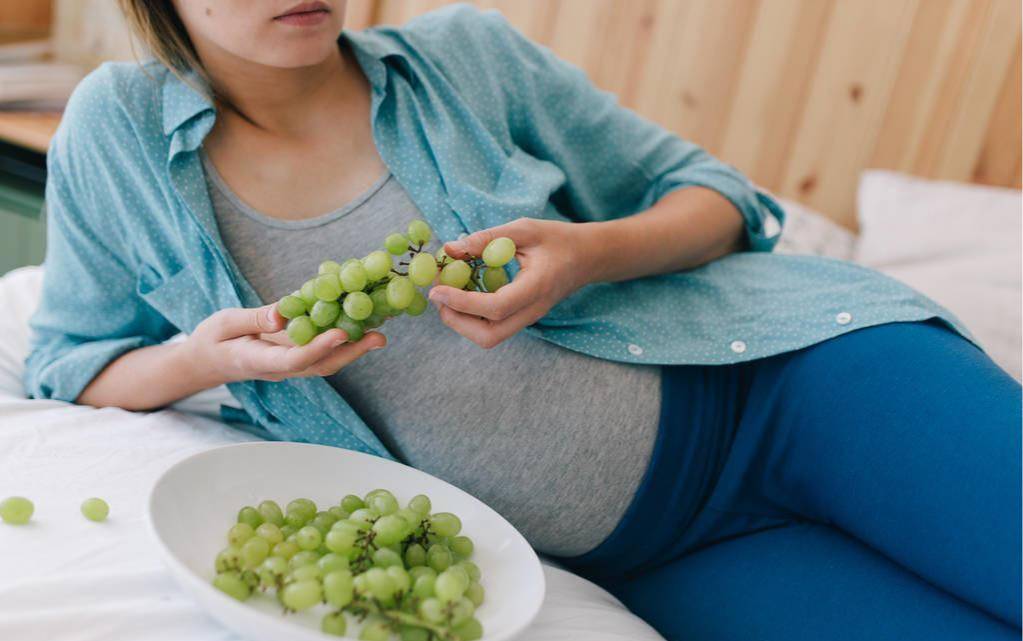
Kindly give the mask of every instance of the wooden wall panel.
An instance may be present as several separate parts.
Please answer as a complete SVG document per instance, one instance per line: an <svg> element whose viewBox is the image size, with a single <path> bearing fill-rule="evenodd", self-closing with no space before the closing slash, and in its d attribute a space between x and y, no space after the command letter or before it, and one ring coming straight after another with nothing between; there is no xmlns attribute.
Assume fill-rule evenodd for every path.
<svg viewBox="0 0 1023 641"><path fill-rule="evenodd" d="M890 168L927 177L1019 187L1021 181L1020 0L483 0L475 4L500 11L527 36L552 48L559 56L585 69L597 86L617 93L622 103L707 148L777 193L806 203L846 226L855 227L855 194L859 173L866 167ZM447 3L443 0L358 0L375 9L365 14L370 22L397 24Z"/></svg>
<svg viewBox="0 0 1023 641"><path fill-rule="evenodd" d="M481 0L477 5L502 11L524 34L585 69L597 86L617 93L622 103L719 155L771 190L813 206L843 225L855 227L855 192L860 171L869 167L890 168L927 177L1019 187L1021 181L1020 0ZM398 24L443 4L446 0L359 0L366 22Z"/></svg>

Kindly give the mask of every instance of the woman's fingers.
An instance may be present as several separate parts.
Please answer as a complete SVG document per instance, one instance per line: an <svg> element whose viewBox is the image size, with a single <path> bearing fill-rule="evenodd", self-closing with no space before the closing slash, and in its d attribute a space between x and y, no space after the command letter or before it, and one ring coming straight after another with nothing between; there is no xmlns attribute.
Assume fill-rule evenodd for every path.
<svg viewBox="0 0 1023 641"><path fill-rule="evenodd" d="M216 341L222 341L249 335L256 335L266 333L273 333L284 329L286 321L279 313L276 308L276 303L256 308L232 308L220 310L211 316L205 321L211 329L212 338Z"/></svg>
<svg viewBox="0 0 1023 641"><path fill-rule="evenodd" d="M510 317L520 310L526 307L541 297L541 279L534 270L522 269L515 279L494 293L472 292L441 285L434 286L429 293L429 299L438 306L446 306L463 313L483 317L490 320L499 321Z"/></svg>
<svg viewBox="0 0 1023 641"><path fill-rule="evenodd" d="M444 245L445 252L450 256L457 259L464 258L468 255L479 257L488 243L496 238L509 237L514 241L518 248L536 243L539 235L538 228L543 225L543 221L530 218L519 218L509 223L476 232L458 240L449 242Z"/></svg>
<svg viewBox="0 0 1023 641"><path fill-rule="evenodd" d="M473 315L462 313L446 306L440 306L439 315L443 323L461 335L485 349L493 348L522 329L537 321L547 312L543 303L538 302L515 313L503 320L496 322Z"/></svg>
<svg viewBox="0 0 1023 641"><path fill-rule="evenodd" d="M331 376L364 355L369 351L382 348L386 345L386 338L378 332L370 332L365 334L363 338L354 343L347 343L336 349L319 361L295 376Z"/></svg>

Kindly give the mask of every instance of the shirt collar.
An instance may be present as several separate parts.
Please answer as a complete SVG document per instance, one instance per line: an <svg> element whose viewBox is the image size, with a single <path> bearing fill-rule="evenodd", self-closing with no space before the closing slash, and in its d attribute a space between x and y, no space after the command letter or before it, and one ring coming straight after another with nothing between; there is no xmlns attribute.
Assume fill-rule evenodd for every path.
<svg viewBox="0 0 1023 641"><path fill-rule="evenodd" d="M165 135L171 136L179 129L192 122L201 114L215 111L215 107L209 95L204 89L204 82L195 72L181 72L181 77L171 72L165 74L162 89L163 128ZM400 58L407 66L407 60L397 41L376 30L343 32L340 39L348 41L374 92L383 94L387 78L385 60L392 57Z"/></svg>

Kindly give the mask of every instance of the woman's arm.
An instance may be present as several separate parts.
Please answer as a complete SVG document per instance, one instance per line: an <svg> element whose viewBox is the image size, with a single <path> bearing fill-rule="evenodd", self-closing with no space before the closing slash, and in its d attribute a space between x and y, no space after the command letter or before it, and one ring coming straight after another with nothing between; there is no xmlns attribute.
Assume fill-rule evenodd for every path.
<svg viewBox="0 0 1023 641"><path fill-rule="evenodd" d="M370 332L356 343L346 343L346 334L340 329L328 330L303 347L296 347L277 333L284 329L286 321L276 310L275 304L259 308L221 310L203 321L185 341L151 346L130 351L113 361L93 379L78 398L78 403L99 407L114 406L130 410L150 410L165 406L197 392L227 383L255 379L278 381L290 378L332 375L367 352L384 346L387 340L379 332Z"/></svg>
<svg viewBox="0 0 1023 641"><path fill-rule="evenodd" d="M495 293L468 292L440 285L431 288L430 299L439 309L442 322L482 347L491 348L542 317L556 304L582 286L595 282L624 280L693 268L739 249L744 241L742 217L730 201L713 190L692 186L669 194L648 210L632 216L602 222L578 223L524 219L475 233L461 240L445 244L445 251L452 257L479 256L489 240L507 235L515 242L520 270L513 281Z"/></svg>

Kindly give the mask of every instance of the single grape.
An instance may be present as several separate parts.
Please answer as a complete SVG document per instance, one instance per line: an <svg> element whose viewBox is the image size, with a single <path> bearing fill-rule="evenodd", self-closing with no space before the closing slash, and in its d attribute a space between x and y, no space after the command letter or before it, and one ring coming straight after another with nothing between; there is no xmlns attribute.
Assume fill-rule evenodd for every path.
<svg viewBox="0 0 1023 641"><path fill-rule="evenodd" d="M292 534L302 527L306 525L310 519L305 512L299 511L301 512L288 511L285 517L285 528L290 528ZM285 534L285 538L288 539L288 534Z"/></svg>
<svg viewBox="0 0 1023 641"><path fill-rule="evenodd" d="M483 603L485 595L484 589L478 582L472 581L465 590L465 595L477 608Z"/></svg>
<svg viewBox="0 0 1023 641"><path fill-rule="evenodd" d="M247 583L242 579L239 573L235 572L225 572L217 575L213 581L213 586L228 595L240 601L244 601L248 599L251 594L251 589Z"/></svg>
<svg viewBox="0 0 1023 641"><path fill-rule="evenodd" d="M434 586L434 590L437 597L443 601L454 601L463 595L468 584L467 577L464 577L464 570L461 575L453 572L454 566L440 573L436 579Z"/></svg>
<svg viewBox="0 0 1023 641"><path fill-rule="evenodd" d="M344 312L351 318L355 320L363 320L369 317L373 310L373 303L369 296L364 292L352 292L345 297L343 303Z"/></svg>
<svg viewBox="0 0 1023 641"><path fill-rule="evenodd" d="M372 617L367 619L358 637L359 641L389 641L392 629L389 623L385 620Z"/></svg>
<svg viewBox="0 0 1023 641"><path fill-rule="evenodd" d="M309 317L317 327L331 327L337 319L340 313L341 305L336 301L328 301L320 300L315 303L309 313Z"/></svg>
<svg viewBox="0 0 1023 641"><path fill-rule="evenodd" d="M419 219L415 219L409 223L407 230L407 236L411 243L418 245L424 245L428 243L432 236L432 231L428 224L424 221Z"/></svg>
<svg viewBox="0 0 1023 641"><path fill-rule="evenodd" d="M369 505L382 515L390 515L395 513L399 509L399 505L395 497L389 492L376 495L370 501Z"/></svg>
<svg viewBox="0 0 1023 641"><path fill-rule="evenodd" d="M294 555L293 555L289 561L289 566L293 569L307 565L314 564L318 562L320 556L315 550L301 550Z"/></svg>
<svg viewBox="0 0 1023 641"><path fill-rule="evenodd" d="M288 541L283 541L275 545L274 545L271 552L273 556L284 558L285 560L289 560L299 552L300 548L294 542ZM284 533L282 529L282 534Z"/></svg>
<svg viewBox="0 0 1023 641"><path fill-rule="evenodd" d="M248 524L253 530L263 522L263 518L256 509L250 506L245 506L239 510L237 517L236 522Z"/></svg>
<svg viewBox="0 0 1023 641"><path fill-rule="evenodd" d="M341 295L342 291L340 280L337 274L333 273L327 273L317 276L314 280L314 286L313 290L316 297L319 300L333 301L338 299Z"/></svg>
<svg viewBox="0 0 1023 641"><path fill-rule="evenodd" d="M483 270L482 277L483 285L487 292L492 293L496 292L502 287L508 284L509 280L507 273L503 267L488 267Z"/></svg>
<svg viewBox="0 0 1023 641"><path fill-rule="evenodd" d="M265 522L256 529L255 534L266 541L272 547L284 541L284 537L279 527L271 522Z"/></svg>
<svg viewBox="0 0 1023 641"><path fill-rule="evenodd" d="M247 523L237 523L229 529L227 537L228 545L235 547L240 547L255 534L252 526Z"/></svg>
<svg viewBox="0 0 1023 641"><path fill-rule="evenodd" d="M383 325L387 318L381 314L373 313L364 320L362 321L364 329L375 329Z"/></svg>
<svg viewBox="0 0 1023 641"><path fill-rule="evenodd" d="M384 244L386 250L393 255L400 255L409 250L409 241L407 237L399 233L395 233L386 237Z"/></svg>
<svg viewBox="0 0 1023 641"><path fill-rule="evenodd" d="M356 261L346 265L340 272L340 281L343 288L346 292L352 292L364 290L368 280L368 275L362 263L356 260Z"/></svg>
<svg viewBox="0 0 1023 641"><path fill-rule="evenodd" d="M400 556L398 565L387 566L385 570L391 578L395 585L397 593L403 594L408 592L411 587L411 578L404 568L400 564Z"/></svg>
<svg viewBox="0 0 1023 641"><path fill-rule="evenodd" d="M359 532L358 528L350 524L344 525L345 522L338 522L325 537L325 546L332 552L342 555L348 554L353 548Z"/></svg>
<svg viewBox="0 0 1023 641"><path fill-rule="evenodd" d="M485 264L490 267L500 267L508 263L514 258L516 251L515 243L509 238L505 237L501 237L490 241L483 250L482 257Z"/></svg>
<svg viewBox="0 0 1023 641"><path fill-rule="evenodd" d="M400 312L392 307L388 301L387 289L383 287L370 292L370 298L373 303L373 313L377 315L388 317L397 315Z"/></svg>
<svg viewBox="0 0 1023 641"><path fill-rule="evenodd" d="M319 512L312 520L309 524L319 530L324 536L338 520L336 517L328 512Z"/></svg>
<svg viewBox="0 0 1023 641"><path fill-rule="evenodd" d="M257 572L259 579L259 585L264 589L275 588L279 583L282 577L287 573L288 569L287 561L280 557L274 556L270 556L261 564Z"/></svg>
<svg viewBox="0 0 1023 641"><path fill-rule="evenodd" d="M365 572L366 579L369 592L373 597L385 603L391 601L394 597L396 590L396 586L394 581L383 568L373 567Z"/></svg>
<svg viewBox="0 0 1023 641"><path fill-rule="evenodd" d="M337 570L347 570L349 567L349 560L347 556L332 552L328 552L317 561L318 566L324 575Z"/></svg>
<svg viewBox="0 0 1023 641"><path fill-rule="evenodd" d="M417 543L413 543L405 549L404 559L406 566L411 568L426 565L426 551L424 547Z"/></svg>
<svg viewBox="0 0 1023 641"><path fill-rule="evenodd" d="M452 563L452 556L450 551L444 546L440 544L432 544L427 551L427 564L437 572L441 572L447 569Z"/></svg>
<svg viewBox="0 0 1023 641"><path fill-rule="evenodd" d="M302 315L294 318L289 321L286 328L287 335L294 344L300 346L308 344L317 334L317 329L314 323L309 316Z"/></svg>
<svg viewBox="0 0 1023 641"><path fill-rule="evenodd" d="M319 580L322 575L322 571L316 563L304 565L290 571L289 579L292 581L315 580Z"/></svg>
<svg viewBox="0 0 1023 641"><path fill-rule="evenodd" d="M323 540L323 536L318 529L310 525L304 527L296 533L296 542L301 549L306 550L314 550L319 547Z"/></svg>
<svg viewBox="0 0 1023 641"><path fill-rule="evenodd" d="M284 515L279 505L275 502L271 500L264 500L257 506L257 510L266 523L269 523L279 527L284 524Z"/></svg>
<svg viewBox="0 0 1023 641"><path fill-rule="evenodd" d="M281 599L283 603L288 609L296 611L302 611L310 608L321 602L322 598L322 590L320 584L317 580L303 580L286 585L281 594Z"/></svg>
<svg viewBox="0 0 1023 641"><path fill-rule="evenodd" d="M392 258L387 252L378 250L372 252L362 259L362 263L368 280L372 282L382 279L389 273L393 266Z"/></svg>
<svg viewBox="0 0 1023 641"><path fill-rule="evenodd" d="M304 314L307 312L307 305L303 299L292 294L283 297L278 301L277 308L278 312L286 319L291 319Z"/></svg>
<svg viewBox="0 0 1023 641"><path fill-rule="evenodd" d="M341 271L341 265L335 261L331 260L326 260L321 262L318 268L318 274L332 273L337 274Z"/></svg>
<svg viewBox="0 0 1023 641"><path fill-rule="evenodd" d="M439 599L430 597L421 601L419 608L419 614L427 621L433 623L441 623L445 618L445 614L443 604Z"/></svg>
<svg viewBox="0 0 1023 641"><path fill-rule="evenodd" d="M474 549L474 545L471 539L465 536L456 536L451 539L450 548L455 555L463 559L471 556Z"/></svg>
<svg viewBox="0 0 1023 641"><path fill-rule="evenodd" d="M420 575L413 580L412 595L422 599L430 598L435 596L435 589L436 575Z"/></svg>
<svg viewBox="0 0 1023 641"><path fill-rule="evenodd" d="M452 627L452 631L460 641L477 641L483 637L483 629L482 624L475 618L471 617Z"/></svg>
<svg viewBox="0 0 1023 641"><path fill-rule="evenodd" d="M481 577L481 572L478 566L474 562L467 560L463 560L457 564L464 569L469 577L470 581L479 581Z"/></svg>
<svg viewBox="0 0 1023 641"><path fill-rule="evenodd" d="M404 310L411 303L415 293L415 289L411 281L406 276L397 276L390 281L386 288L387 301L390 306L397 310Z"/></svg>
<svg viewBox="0 0 1023 641"><path fill-rule="evenodd" d="M270 552L270 546L267 541L259 537L252 537L243 544L240 549L240 553L242 561L242 567L246 569L252 569L258 567L268 556Z"/></svg>
<svg viewBox="0 0 1023 641"><path fill-rule="evenodd" d="M430 641L431 633L427 629L411 625L403 625L399 627L399 635L400 641Z"/></svg>
<svg viewBox="0 0 1023 641"><path fill-rule="evenodd" d="M432 508L432 504L428 496L420 494L413 497L409 500L408 505L409 508L415 511L424 517L428 516Z"/></svg>
<svg viewBox="0 0 1023 641"><path fill-rule="evenodd" d="M380 514L375 510L371 508L362 508L352 513L349 518L349 522L362 522L370 526L374 521L380 517Z"/></svg>
<svg viewBox="0 0 1023 641"><path fill-rule="evenodd" d="M441 267L452 261L452 259L448 256L443 247L441 247L435 252L434 257Z"/></svg>
<svg viewBox="0 0 1023 641"><path fill-rule="evenodd" d="M334 326L339 329L345 331L348 342L356 342L362 338L364 334L363 324L359 321L353 319L343 312L339 314Z"/></svg>
<svg viewBox="0 0 1023 641"><path fill-rule="evenodd" d="M451 624L457 626L462 622L472 617L475 611L475 607L470 600L463 596L452 603L451 608Z"/></svg>
<svg viewBox="0 0 1023 641"><path fill-rule="evenodd" d="M430 525L432 530L440 536L447 537L452 537L457 535L461 529L461 521L457 516L451 513L443 512L430 515Z"/></svg>
<svg viewBox="0 0 1023 641"><path fill-rule="evenodd" d="M297 295L306 303L307 308L311 307L318 299L315 294L315 279L311 279L303 283Z"/></svg>
<svg viewBox="0 0 1023 641"><path fill-rule="evenodd" d="M387 546L401 541L405 534L408 527L407 522L400 517L392 514L388 514L380 517L372 526L372 530L376 533L375 540L378 545Z"/></svg>
<svg viewBox="0 0 1023 641"><path fill-rule="evenodd" d="M375 551L372 556L373 562L376 567L387 568L393 566L401 566L403 563L401 555L388 547L382 547Z"/></svg>
<svg viewBox="0 0 1023 641"><path fill-rule="evenodd" d="M421 315L428 308L428 302L424 295L417 290L414 294L413 299L405 311L408 315L413 317Z"/></svg>
<svg viewBox="0 0 1023 641"><path fill-rule="evenodd" d="M437 263L433 256L427 253L417 253L411 260L408 266L408 276L414 285L422 287L430 285L436 276L438 271Z"/></svg>
<svg viewBox="0 0 1023 641"><path fill-rule="evenodd" d="M321 621L321 631L326 634L341 637L345 636L347 629L347 625L344 613L340 611L325 614Z"/></svg>
<svg viewBox="0 0 1023 641"><path fill-rule="evenodd" d="M469 265L464 260L456 260L446 265L441 271L440 276L440 283L444 285L460 289L464 288L469 282L472 271Z"/></svg>
<svg viewBox="0 0 1023 641"><path fill-rule="evenodd" d="M218 573L241 569L242 562L239 549L234 547L227 547L219 552L216 557L214 565L215 569Z"/></svg>
<svg viewBox="0 0 1023 641"><path fill-rule="evenodd" d="M335 518L335 522L341 520L345 520L351 515L339 506L331 506L328 510Z"/></svg>
<svg viewBox="0 0 1023 641"><path fill-rule="evenodd" d="M305 498L299 498L291 501L287 504L286 509L287 512L295 512L304 514L307 520L312 519L316 514L318 510L316 504L312 500Z"/></svg>

